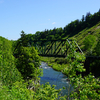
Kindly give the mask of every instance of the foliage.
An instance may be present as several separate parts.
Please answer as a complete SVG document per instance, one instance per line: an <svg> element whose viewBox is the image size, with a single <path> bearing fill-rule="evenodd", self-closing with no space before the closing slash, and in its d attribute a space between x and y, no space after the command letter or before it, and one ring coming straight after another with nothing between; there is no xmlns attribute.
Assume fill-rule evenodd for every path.
<svg viewBox="0 0 100 100"><path fill-rule="evenodd" d="M43 61L47 63L48 65L49 66L50 66L54 69L58 71L62 71L65 67L66 69L66 66L69 66L65 63L67 63L66 59L62 58L59 58L55 57L57 58L53 57L41 57L41 61ZM64 74L65 74L65 73L64 72Z"/></svg>
<svg viewBox="0 0 100 100"><path fill-rule="evenodd" d="M69 24L64 27L64 28L62 28L60 27L60 28L54 28L54 29L50 29L50 30L46 29L44 31L37 31L35 34L27 34L23 31L21 32L21 38L19 39L14 43L14 46L15 46L14 55L17 55L16 47L18 47L20 49L21 46L27 47L27 46L35 46L36 45L36 41L42 41L42 40L59 40L60 39L72 38L72 37L78 36L76 37L77 38L77 42L82 46L82 49L88 54L89 53L90 56L95 46L94 45L96 45L96 43L93 43L94 41L96 42L98 41L98 36L97 36L97 33L99 34L100 33L99 27L100 25L98 23L100 23L100 18L99 17L100 17L100 10L97 13L94 13L93 15L89 12L86 14L86 16L82 15L82 19L80 20L79 19L76 19L75 21L70 22ZM89 42L90 44L89 44L90 47L90 44L92 45L92 49L88 49L89 47L88 46L84 46L86 44L88 45L88 43L86 43L86 41L84 41L85 38L87 39L87 41L90 41L90 42ZM38 43L40 46L43 45L43 42L40 43ZM92 37L94 36L94 40L91 41ZM87 39L88 38L90 37L91 39ZM87 50L88 49L88 52L86 52ZM96 27L93 27L93 26L96 26ZM97 26L97 24L99 25ZM92 43L94 44L92 45ZM90 35L93 35L93 36ZM98 32L97 31L98 30ZM89 34L91 34L89 35ZM95 38L95 37L97 37ZM49 42L48 43L49 44ZM95 41L96 40L96 41ZM84 42L83 41L84 41ZM91 42L91 43L90 43Z"/></svg>
<svg viewBox="0 0 100 100"><path fill-rule="evenodd" d="M2 37L0 37L0 100L14 100L18 99L25 100L33 100L31 99L32 97L32 96L30 92L26 87L27 86L22 79L21 73L18 70L15 65L15 59L12 52L12 43L8 40Z"/></svg>
<svg viewBox="0 0 100 100"><path fill-rule="evenodd" d="M82 73L80 73L85 71L83 63L85 60L85 55L83 55L79 53L74 52L76 51L76 50L74 42L73 41L71 46L70 44L71 53L67 56L67 60L69 64L69 68L68 66L66 72L67 72L67 76L69 77L71 84L73 84L74 88L74 90L71 94L70 97L76 100L92 100L90 99L95 100L99 100L100 98L100 90L99 92L100 88L99 90L100 86L100 82L99 77L97 80L93 75L89 74L88 76L83 76L82 78ZM77 73L78 70L78 75ZM72 58L73 56L73 60Z"/></svg>
<svg viewBox="0 0 100 100"><path fill-rule="evenodd" d="M22 79L22 75L25 80L26 78L27 77L34 78L33 80L38 80L38 77L41 73L40 68L39 70L40 60L38 54L34 48L29 46L33 46L35 42L32 41L42 40L46 40L59 39L73 36L75 37L76 35L78 43L82 46L83 46L83 50L88 49L86 50L91 51L90 49L92 46L93 55L97 55L96 56L100 55L99 49L100 47L100 41L99 37L100 29L99 30L100 24L96 24L100 21L100 9L98 12L93 14L93 16L91 13L87 13L86 17L82 15L82 20L78 20L78 19L70 23L63 28L55 28L51 30L46 30L42 32L39 32L39 31L32 35L33 34L26 34L23 30L21 33L21 38L16 41L10 41L4 38L0 37L0 100L14 100L18 99L25 100L33 100L33 96L35 100L39 99L43 100L47 99L54 100L58 98L62 100L63 99L64 100L67 98L65 97L58 97L59 90L54 90L54 86L50 86L48 83L39 87L39 85L37 84L32 84L34 85L36 89L35 91L27 89L28 84L26 84ZM71 93L70 97L73 99L78 100L99 100L100 98L100 80L99 78L95 78L94 76L90 74L87 76L82 77L81 73L85 71L84 67L85 55L81 55L79 52L75 52L76 48L73 42L70 46L69 53L71 50L71 52L67 57L67 65L61 64L61 61L57 61L55 65L54 62L56 60L50 61L54 64L50 64L51 66L57 70L61 71L69 77L70 79L71 84L73 84L75 90ZM98 61L97 61L90 63L92 64L91 68L94 66L98 66L97 68L99 69L99 64ZM94 25L96 25L90 29L89 28ZM98 43L96 45L96 39ZM32 80L29 80L29 82L32 81ZM96 71L97 73L97 70L93 70ZM14 57L13 55L14 52Z"/></svg>
<svg viewBox="0 0 100 100"><path fill-rule="evenodd" d="M99 78L95 78L95 76L91 74L86 75L88 76L83 76L84 74L82 76L82 71L83 73L86 69L84 67L85 55L78 52L76 52L76 48L75 43L74 41L70 42L68 53L67 58L66 56L67 66L65 67L61 67L64 69L62 70L63 69L58 68L59 64L57 67L57 62L56 63L55 65L54 62L52 62L52 57L50 60L50 57L48 60L50 61L51 60L51 64L53 67L54 68L57 70L59 70L60 69L60 71L61 71L68 76L69 80L70 80L70 84L72 84L74 88L74 90L69 94L67 98L69 97L70 99L75 100L99 100L100 98L100 80ZM55 61L57 60L54 60L54 57L53 60L54 61ZM48 59L46 57L46 60L45 61ZM95 63L98 64L98 62ZM94 65L95 67L95 64ZM67 87L66 88L67 90Z"/></svg>
<svg viewBox="0 0 100 100"><path fill-rule="evenodd" d="M98 58L98 56L100 56L100 35L98 36L98 41L97 41L97 44L95 45L95 48L93 49L93 53L92 54L93 56L97 56L97 58L96 59L91 59L89 61L90 62L90 66L89 65L90 69L89 70L93 73L93 75L95 75L95 77L99 77L100 76L100 59ZM97 58L98 58L98 59Z"/></svg>
<svg viewBox="0 0 100 100"><path fill-rule="evenodd" d="M64 70L63 68L63 73L67 73L65 74L70 78L71 77L75 77L77 73L78 75L80 72L84 72L85 71L84 67L85 57L84 53L83 56L81 53L77 52L76 51L76 46L74 41L72 41L69 45L69 51L66 51L70 53L67 53L67 57L66 57L68 65Z"/></svg>
<svg viewBox="0 0 100 100"><path fill-rule="evenodd" d="M15 59L13 55L12 54L12 49L11 42L8 40L4 38L0 37L0 83L4 85L11 86L13 83L22 79L21 76L20 72L18 70L15 65Z"/></svg>
<svg viewBox="0 0 100 100"><path fill-rule="evenodd" d="M0 87L0 100L33 100L33 91L27 89L26 84L22 82L17 82L19 81L15 82L11 88L10 89L6 86L2 85L4 86Z"/></svg>
<svg viewBox="0 0 100 100"><path fill-rule="evenodd" d="M18 57L16 63L18 69L21 73L24 79L28 78L26 77L37 79L40 74L40 68L39 70L40 62L39 57L37 52L36 51L34 47L21 47L19 56Z"/></svg>
<svg viewBox="0 0 100 100"><path fill-rule="evenodd" d="M38 79L38 77L41 73L40 68L39 70L40 62L40 57L39 57L37 52L33 46L29 45L27 39L26 35L24 31L22 31L21 34L21 38L16 41L13 45L15 49L14 50L14 55L16 58L16 66L21 73L24 79L27 79L28 76L29 79L34 78L34 80Z"/></svg>
<svg viewBox="0 0 100 100"><path fill-rule="evenodd" d="M40 71L39 67L40 63L39 61L39 57L34 47L25 47L21 46L19 50L20 50L20 55L17 56L18 58L14 58L12 51L12 43L6 39L1 37L0 38L0 100L38 100L56 100L58 97L59 96L59 98L63 98L63 100L65 100L65 97L61 97L60 95L57 94L61 91L55 89L55 86L51 86L47 83L44 85L40 86L40 85L41 84L37 83L38 79L39 74L40 76ZM27 81L23 80L21 76L25 77L30 76L28 77L32 76L33 79ZM21 65L20 66L19 70L16 67L16 65L15 60L17 59L17 65ZM28 73L29 72L26 72L28 71L33 71ZM22 66L26 67L27 68L22 68L24 67ZM24 73L25 75L22 74ZM19 71L20 70L20 73Z"/></svg>
<svg viewBox="0 0 100 100"><path fill-rule="evenodd" d="M10 89L6 86L4 86L0 87L0 100L57 100L59 97L59 100L63 100L61 99L66 100L66 96L60 96L59 94L60 90L56 90L54 85L52 86L48 83L46 83L45 85L41 85L40 87L37 87L39 88L35 91L27 89L26 85L27 87L26 83L20 82L17 81L17 83L16 81Z"/></svg>
<svg viewBox="0 0 100 100"><path fill-rule="evenodd" d="M80 75L76 77L73 77L71 80L73 83L75 89L76 90L72 92L71 97L76 100L100 100L100 82L99 78L96 79L93 75L89 74L89 75L84 77L83 79L81 75Z"/></svg>
<svg viewBox="0 0 100 100"><path fill-rule="evenodd" d="M57 99L59 95L57 94L61 91L60 90L56 90L54 85L52 86L51 87L49 83L44 84L46 85L41 85L39 89L35 92L34 91L34 95L33 99L36 100L56 100Z"/></svg>
<svg viewBox="0 0 100 100"><path fill-rule="evenodd" d="M81 20L77 19L74 21L72 21L67 25L63 28L59 27L61 28L55 28L51 30L50 28L50 30L46 29L43 31L42 32L38 31L34 34L28 34L25 36L27 40L27 43L25 44L30 43L32 46L33 41L48 40L55 40L53 39L59 40L59 39L71 37L77 34L81 31L87 28L88 29L93 26L97 24L99 21L100 23L100 9L98 12L93 14L93 15L89 12L85 15L87 16L82 15L82 19Z"/></svg>

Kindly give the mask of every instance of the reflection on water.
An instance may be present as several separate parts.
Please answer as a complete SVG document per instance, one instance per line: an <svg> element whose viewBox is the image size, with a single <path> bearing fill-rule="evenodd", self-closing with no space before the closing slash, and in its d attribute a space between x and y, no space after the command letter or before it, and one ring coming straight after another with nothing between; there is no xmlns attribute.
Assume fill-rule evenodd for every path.
<svg viewBox="0 0 100 100"><path fill-rule="evenodd" d="M60 89L64 87L67 89L61 91L61 94L64 95L66 94L67 96L69 92L70 93L72 89L72 88L68 81L67 82L67 77L63 74L61 73L63 72L59 72L54 70L45 63L43 62L42 61L41 66L43 69L43 76L41 77L40 84L46 84L44 83L49 82L52 86L53 84L56 85L56 89Z"/></svg>

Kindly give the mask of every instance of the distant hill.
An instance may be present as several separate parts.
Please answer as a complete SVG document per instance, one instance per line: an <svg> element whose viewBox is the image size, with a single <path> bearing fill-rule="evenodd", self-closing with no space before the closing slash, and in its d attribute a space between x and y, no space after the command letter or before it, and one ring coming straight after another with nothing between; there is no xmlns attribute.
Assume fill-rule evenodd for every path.
<svg viewBox="0 0 100 100"><path fill-rule="evenodd" d="M77 42L83 51L88 55L98 55L94 53L97 51L97 48L96 48L99 43L99 39L100 25L100 9L98 12L93 14L93 16L89 11L86 15L86 16L83 15L81 20L78 19L70 23L63 28L56 28L49 30L48 29L40 32L41 31L38 31L34 34L25 34L25 33L23 30L24 35L24 39L22 40L27 41L27 45L33 45L34 43L33 41L49 40L53 40L56 39L56 40L69 38L73 39L71 38L76 38ZM21 40L20 38L19 40Z"/></svg>

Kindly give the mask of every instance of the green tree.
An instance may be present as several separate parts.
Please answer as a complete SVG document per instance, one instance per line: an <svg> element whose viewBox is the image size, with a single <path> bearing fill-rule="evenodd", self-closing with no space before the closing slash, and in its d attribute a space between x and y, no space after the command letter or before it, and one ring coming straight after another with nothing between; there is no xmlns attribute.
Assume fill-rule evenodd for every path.
<svg viewBox="0 0 100 100"><path fill-rule="evenodd" d="M37 52L34 47L21 47L19 56L18 56L16 64L18 69L21 73L24 79L28 78L27 77L36 79L37 77L38 75L39 77L40 73L39 70L40 72L39 68L40 64L40 60Z"/></svg>
<svg viewBox="0 0 100 100"><path fill-rule="evenodd" d="M0 85L3 84L1 85L5 85L9 87L12 86L13 83L17 81L19 81L23 78L21 78L21 74L18 70L15 65L15 59L12 52L12 45L11 41L8 40L4 38L0 37Z"/></svg>

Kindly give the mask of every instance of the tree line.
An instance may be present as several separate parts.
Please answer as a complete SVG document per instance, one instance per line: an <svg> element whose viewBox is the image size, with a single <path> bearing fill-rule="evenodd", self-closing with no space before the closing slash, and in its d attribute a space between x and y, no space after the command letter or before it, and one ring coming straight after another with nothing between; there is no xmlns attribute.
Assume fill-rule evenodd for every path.
<svg viewBox="0 0 100 100"><path fill-rule="evenodd" d="M70 37L76 34L86 28L89 28L95 25L100 21L100 8L99 11L93 14L93 16L89 11L86 15L86 16L83 15L81 20L77 19L78 20L73 21L67 25L63 28L62 27L58 28L50 29L51 30L45 29L46 30L39 32L41 31L38 31L34 34L26 34L26 36L25 36L29 44L32 45L33 41L48 40L54 40L54 39L58 40L64 38Z"/></svg>

